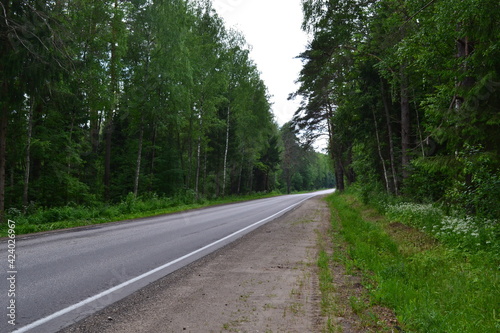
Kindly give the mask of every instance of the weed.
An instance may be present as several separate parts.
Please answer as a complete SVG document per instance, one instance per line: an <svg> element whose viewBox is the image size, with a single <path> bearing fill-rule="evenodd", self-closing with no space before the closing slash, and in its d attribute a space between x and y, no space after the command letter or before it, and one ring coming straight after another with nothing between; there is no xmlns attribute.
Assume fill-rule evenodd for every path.
<svg viewBox="0 0 500 333"><path fill-rule="evenodd" d="M417 228L426 229L432 229L432 227L440 222L443 217L443 212L438 208L430 204L399 203L399 204L386 206L386 215L392 220L398 221Z"/></svg>
<svg viewBox="0 0 500 333"><path fill-rule="evenodd" d="M445 216L441 209L429 204L400 203L396 205L389 205L386 210L388 218L393 221L397 221L421 230L450 246L474 253L485 251L493 254L497 259L500 258L500 244L499 240L500 230L500 223L497 221L468 216L461 217L457 216Z"/></svg>
<svg viewBox="0 0 500 333"><path fill-rule="evenodd" d="M331 223L340 224L339 235L348 243L348 256L344 261L354 269L360 269L365 279L371 281L371 303L384 305L394 309L405 330L423 332L492 332L500 330L500 322L498 318L500 291L500 277L497 258L492 252L482 251L469 251L471 245L463 246L467 237L481 238L481 231L477 231L478 224L469 219L451 220L434 207L429 205L395 205L387 209L389 218L394 221L396 216L398 221L423 229L435 235L441 240L446 240L439 232L460 240L460 246L455 245L450 241L440 244L431 238L418 235L418 230L395 223L391 223L382 217L375 219L364 219L362 211L368 209L352 196L334 194L328 198L337 220ZM351 298L351 307L362 309L357 299ZM429 226L440 226L438 230ZM484 223L478 223L486 230ZM420 243L409 245L416 241Z"/></svg>
<svg viewBox="0 0 500 333"><path fill-rule="evenodd" d="M322 295L321 300L321 308L323 313L327 314L334 309L334 303L332 298L332 294L334 290L332 282L332 277L329 266L330 260L326 252L323 249L319 254L317 264L319 268L319 287Z"/></svg>
<svg viewBox="0 0 500 333"><path fill-rule="evenodd" d="M264 310L274 309L278 308L276 306L268 303L266 303L263 307Z"/></svg>
<svg viewBox="0 0 500 333"><path fill-rule="evenodd" d="M297 315L306 313L305 312L305 310L303 308L303 304L301 303L292 303L289 307L290 310L292 314Z"/></svg>
<svg viewBox="0 0 500 333"><path fill-rule="evenodd" d="M253 293L252 291L251 293L247 294L240 295L240 300L244 302L247 302L250 297Z"/></svg>
<svg viewBox="0 0 500 333"><path fill-rule="evenodd" d="M355 313L359 315L363 313L363 312L367 307L364 301L355 296L351 296L349 299L349 301L350 305L354 312Z"/></svg>

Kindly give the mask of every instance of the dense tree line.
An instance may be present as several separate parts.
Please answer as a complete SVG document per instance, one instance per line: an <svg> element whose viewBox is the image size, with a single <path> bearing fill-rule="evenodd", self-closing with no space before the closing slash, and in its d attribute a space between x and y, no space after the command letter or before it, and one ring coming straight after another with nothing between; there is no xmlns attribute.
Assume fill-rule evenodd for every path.
<svg viewBox="0 0 500 333"><path fill-rule="evenodd" d="M54 0L50 1L30 0L17 1L1 0L0 15L0 213L10 208L50 207L70 204L87 205L120 200L130 192L137 196L148 192L169 196L186 193L196 198L272 190L281 187L281 162L285 149L280 131L273 119L267 89L249 55L249 48L239 32L226 29L222 20L212 8L210 1L162 0ZM294 189L311 188L319 184L319 177L331 183L327 176L317 174L314 179L295 181ZM303 154L315 155L305 165L312 165L323 158L302 149ZM295 177L301 173L295 168Z"/></svg>
<svg viewBox="0 0 500 333"><path fill-rule="evenodd" d="M309 134L321 129L329 134L330 151L335 163L335 172L339 190L354 182L361 183L366 188L378 185L387 192L405 196L419 201L440 202L469 214L476 214L491 218L500 218L500 23L500 3L495 0L411 0L314 0L302 2L305 16L303 28L311 34L311 41L306 51L300 55L304 64L299 80L301 85L295 96L303 97L302 104L293 121Z"/></svg>

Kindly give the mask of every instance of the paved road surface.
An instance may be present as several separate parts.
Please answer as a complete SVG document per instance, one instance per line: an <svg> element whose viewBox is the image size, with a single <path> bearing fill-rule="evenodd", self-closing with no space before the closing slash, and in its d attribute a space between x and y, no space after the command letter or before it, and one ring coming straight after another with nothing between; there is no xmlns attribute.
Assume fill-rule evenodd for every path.
<svg viewBox="0 0 500 333"><path fill-rule="evenodd" d="M292 195L251 201L138 220L46 234L18 237L16 245L16 273L10 275L7 258L8 251L6 239L0 241L0 250L2 261L0 265L0 307L4 309L0 321L0 332L54 332L107 306L160 278L231 242L263 224L283 214L313 196L327 193L332 191L323 191L310 194ZM15 299L16 326L10 325L7 314L13 311L6 308ZM15 298L9 295L12 280L7 280L11 275L15 275Z"/></svg>

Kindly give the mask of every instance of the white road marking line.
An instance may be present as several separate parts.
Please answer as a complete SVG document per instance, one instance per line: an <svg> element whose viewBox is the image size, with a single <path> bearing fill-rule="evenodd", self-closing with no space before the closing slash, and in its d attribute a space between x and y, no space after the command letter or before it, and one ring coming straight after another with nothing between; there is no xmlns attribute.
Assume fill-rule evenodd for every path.
<svg viewBox="0 0 500 333"><path fill-rule="evenodd" d="M19 329L12 332L13 333L23 333L35 328L81 307L96 300L112 293L127 286L151 275L203 251L228 239L237 235L289 210L314 196L309 196L304 199L278 212L255 223L237 231L216 241L190 253L183 256L143 274L102 292L94 296L88 298L80 302L38 320Z"/></svg>

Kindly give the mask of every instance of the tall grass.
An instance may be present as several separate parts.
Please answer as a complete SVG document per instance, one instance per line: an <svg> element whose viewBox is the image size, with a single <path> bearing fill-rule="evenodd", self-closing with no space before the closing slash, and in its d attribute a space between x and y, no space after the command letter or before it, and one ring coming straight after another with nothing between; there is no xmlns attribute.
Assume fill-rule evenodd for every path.
<svg viewBox="0 0 500 333"><path fill-rule="evenodd" d="M488 252L464 252L450 245L441 244L413 228L394 222L378 215L352 196L335 194L328 198L332 212L332 226L338 229L336 234L342 236L340 240L348 241L348 250L344 260L349 265L355 266L362 271L373 302L393 308L406 332L500 332L500 280L498 260ZM424 208L423 215L414 214L421 217L420 223L426 226L434 225L426 218L437 219L436 211L424 217L430 211ZM411 247L412 251L404 250Z"/></svg>

